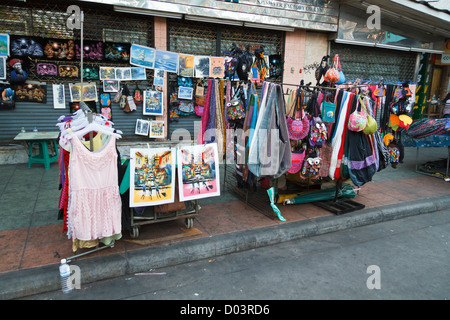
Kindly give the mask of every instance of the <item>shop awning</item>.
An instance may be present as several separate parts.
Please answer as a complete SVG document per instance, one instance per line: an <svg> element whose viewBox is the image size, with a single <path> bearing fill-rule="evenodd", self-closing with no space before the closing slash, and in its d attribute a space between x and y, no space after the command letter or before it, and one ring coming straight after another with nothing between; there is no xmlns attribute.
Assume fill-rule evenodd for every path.
<svg viewBox="0 0 450 320"><path fill-rule="evenodd" d="M442 53L444 41L450 37L450 11L443 6L439 8L432 7L428 2L421 0L341 0L340 17L338 32L336 42L372 46L393 49L410 51ZM367 26L367 20L374 12L368 7L377 6L380 11L381 29L369 29ZM448 0L435 0L438 2L442 1L444 2Z"/></svg>

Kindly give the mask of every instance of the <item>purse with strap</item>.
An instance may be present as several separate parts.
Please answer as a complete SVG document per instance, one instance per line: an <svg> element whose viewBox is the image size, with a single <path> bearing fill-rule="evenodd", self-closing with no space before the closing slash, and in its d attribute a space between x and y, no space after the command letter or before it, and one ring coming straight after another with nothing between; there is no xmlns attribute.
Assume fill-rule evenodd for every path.
<svg viewBox="0 0 450 320"><path fill-rule="evenodd" d="M337 83L339 80L340 74L339 76L340 66L338 66L338 55L335 55L334 59L333 60L332 65L327 71L325 74L324 79L326 82Z"/></svg>
<svg viewBox="0 0 450 320"><path fill-rule="evenodd" d="M294 118L291 117L292 110L286 115L286 120L289 137L292 140L301 140L307 136L309 132L310 124L308 117L304 113L301 103L302 97L301 93L298 90L297 93L296 103L290 108L294 109ZM299 117L301 113L301 118Z"/></svg>

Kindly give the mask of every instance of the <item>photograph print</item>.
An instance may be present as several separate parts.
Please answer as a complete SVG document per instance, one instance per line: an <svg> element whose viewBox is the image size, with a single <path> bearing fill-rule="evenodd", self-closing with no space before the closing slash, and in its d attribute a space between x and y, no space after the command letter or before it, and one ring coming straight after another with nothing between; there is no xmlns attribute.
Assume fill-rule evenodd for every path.
<svg viewBox="0 0 450 320"><path fill-rule="evenodd" d="M216 143L211 144L188 146L182 146L177 149L177 159L178 181L180 201L187 201L216 196L220 196L220 181L218 149Z"/></svg>
<svg viewBox="0 0 450 320"><path fill-rule="evenodd" d="M130 148L130 207L134 207L151 206L169 203L174 203L175 193L175 161L176 153L175 149L167 148Z"/></svg>

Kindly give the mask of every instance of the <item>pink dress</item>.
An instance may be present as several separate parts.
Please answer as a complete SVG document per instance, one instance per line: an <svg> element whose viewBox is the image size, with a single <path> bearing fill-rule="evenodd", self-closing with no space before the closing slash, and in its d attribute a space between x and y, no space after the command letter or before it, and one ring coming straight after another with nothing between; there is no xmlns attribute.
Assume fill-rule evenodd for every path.
<svg viewBox="0 0 450 320"><path fill-rule="evenodd" d="M112 236L121 233L121 199L119 189L118 180L117 153L115 145L115 137L111 136L105 144L99 150L90 152L82 143L75 134L72 139L72 150L70 155L69 176L68 230L68 237L73 239L84 240L94 240Z"/></svg>

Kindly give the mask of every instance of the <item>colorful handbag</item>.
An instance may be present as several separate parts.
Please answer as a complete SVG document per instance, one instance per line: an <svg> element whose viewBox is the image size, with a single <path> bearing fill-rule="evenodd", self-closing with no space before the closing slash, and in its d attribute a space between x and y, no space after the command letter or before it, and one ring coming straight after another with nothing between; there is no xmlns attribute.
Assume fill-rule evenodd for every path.
<svg viewBox="0 0 450 320"><path fill-rule="evenodd" d="M323 121L325 122L329 122L334 123L335 121L335 104L331 102L324 101L323 103L322 101L321 112L321 116Z"/></svg>
<svg viewBox="0 0 450 320"><path fill-rule="evenodd" d="M348 122L348 128L349 130L358 132L363 130L366 127L367 123L367 115L363 112L358 110L360 106L360 102L358 100L356 110L352 113L350 114Z"/></svg>
<svg viewBox="0 0 450 320"><path fill-rule="evenodd" d="M190 115L195 113L194 107L194 103L192 102L186 103L182 101L181 101L178 107L179 113L181 115Z"/></svg>
<svg viewBox="0 0 450 320"><path fill-rule="evenodd" d="M339 72L340 70L337 64L338 59L338 55L335 55L334 59L333 60L332 65L327 71L325 74L324 79L326 82L337 83L339 80Z"/></svg>
<svg viewBox="0 0 450 320"><path fill-rule="evenodd" d="M241 87L239 87L236 91L236 92L234 96L230 101L226 102L226 112L227 120L230 122L244 120L246 115L246 112L245 105L241 98L241 92L240 94Z"/></svg>
<svg viewBox="0 0 450 320"><path fill-rule="evenodd" d="M116 94L113 99L114 104L115 103L119 103L122 96L122 92L123 88L121 88Z"/></svg>
<svg viewBox="0 0 450 320"><path fill-rule="evenodd" d="M198 105L197 104L194 108L195 112L196 115L200 117L203 115L204 106Z"/></svg>
<svg viewBox="0 0 450 320"><path fill-rule="evenodd" d="M304 159L306 151L307 150L303 149L302 152L292 152L291 155L291 160L292 164L290 169L287 172L291 174L294 174L298 172L302 169Z"/></svg>
<svg viewBox="0 0 450 320"><path fill-rule="evenodd" d="M301 96L299 92L297 94L297 102L293 105L295 118L290 117L291 111L287 114L286 119L289 138L292 140L301 140L307 136L309 132L310 127L310 123L308 117L304 115L304 112L300 102ZM301 110L301 119L297 119L300 113L299 107Z"/></svg>

